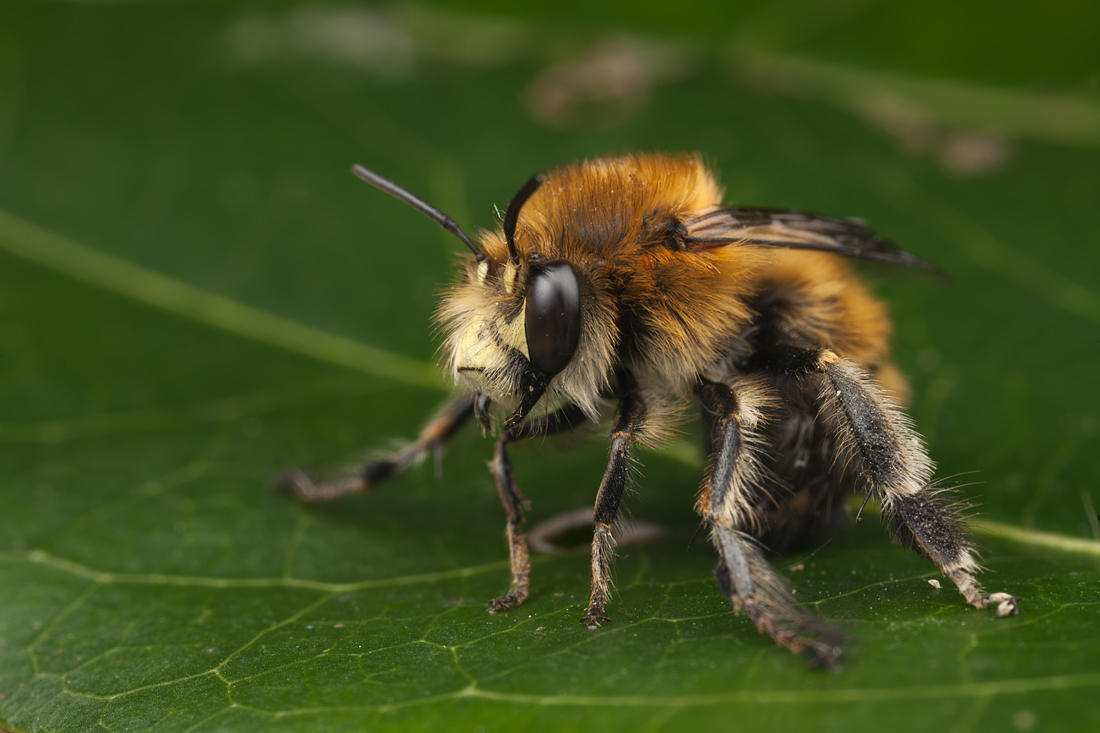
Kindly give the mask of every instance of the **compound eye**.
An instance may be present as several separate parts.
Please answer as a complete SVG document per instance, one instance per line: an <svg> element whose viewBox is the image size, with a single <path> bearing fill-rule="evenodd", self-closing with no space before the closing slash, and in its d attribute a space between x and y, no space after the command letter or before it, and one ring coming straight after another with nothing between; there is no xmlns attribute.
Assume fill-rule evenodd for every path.
<svg viewBox="0 0 1100 733"><path fill-rule="evenodd" d="M530 362L537 369L550 378L564 369L573 357L578 347L581 330L581 314L580 291L574 271L567 262L558 261L537 265L529 276L526 295L525 318L526 337Z"/></svg>

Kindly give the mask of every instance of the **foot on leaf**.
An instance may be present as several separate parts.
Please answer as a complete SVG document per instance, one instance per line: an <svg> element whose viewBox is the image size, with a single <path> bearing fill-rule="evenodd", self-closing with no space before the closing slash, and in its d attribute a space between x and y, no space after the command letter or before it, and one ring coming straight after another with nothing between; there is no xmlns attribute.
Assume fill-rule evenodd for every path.
<svg viewBox="0 0 1100 733"><path fill-rule="evenodd" d="M601 624L601 622L611 623L613 620L604 616L589 612L578 622L582 625L586 625L589 629L596 630Z"/></svg>
<svg viewBox="0 0 1100 733"><path fill-rule="evenodd" d="M494 599L490 602L488 610L489 614L495 614L501 612L508 611L523 603L524 598L516 594L511 594Z"/></svg>
<svg viewBox="0 0 1100 733"><path fill-rule="evenodd" d="M822 667L831 671L839 670L840 664L839 660L841 653L840 649L821 642L814 642L806 645L803 651L811 658L807 664L808 669Z"/></svg>

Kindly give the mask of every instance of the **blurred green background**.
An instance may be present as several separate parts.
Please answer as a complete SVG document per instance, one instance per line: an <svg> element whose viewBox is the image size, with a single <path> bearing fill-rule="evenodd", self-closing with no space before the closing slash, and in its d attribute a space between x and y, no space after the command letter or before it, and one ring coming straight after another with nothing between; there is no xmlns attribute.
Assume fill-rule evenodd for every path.
<svg viewBox="0 0 1100 733"><path fill-rule="evenodd" d="M567 2L524 9L512 3L414 4L191 2L4 3L0 10L0 701L0 726L11 730L502 729L609 726L629 730L813 727L822 730L1052 730L1100 723L1097 604L1100 556L1097 361L1100 351L1100 105L1099 4L1092 2L974 4L786 1L720 4L697 1L614 6ZM576 625L587 599L587 556L536 556L531 601L513 614L489 617L483 607L508 584L502 515L484 464L491 445L472 429L452 444L440 480L425 466L373 494L305 508L266 489L271 475L287 465L336 470L396 436L411 436L448 389L437 375L431 313L461 245L420 216L352 178L348 166L361 162L413 189L471 230L494 225L494 213L531 173L592 155L631 150L700 151L720 173L729 201L854 216L954 276L953 286L879 267L864 270L896 317L895 354L913 383L912 413L944 476L958 474L978 503L987 586L1025 597L1021 616L998 621L925 582L939 575L869 521L836 538L790 576L804 602L856 637L840 674L809 672L732 611L710 579L711 549L700 542L685 554L700 467L693 433L667 455L647 454L631 514L664 525L666 540L622 550L611 625L593 633ZM535 521L592 502L607 447L602 440L518 447L512 454ZM788 568L815 547L773 560Z"/></svg>

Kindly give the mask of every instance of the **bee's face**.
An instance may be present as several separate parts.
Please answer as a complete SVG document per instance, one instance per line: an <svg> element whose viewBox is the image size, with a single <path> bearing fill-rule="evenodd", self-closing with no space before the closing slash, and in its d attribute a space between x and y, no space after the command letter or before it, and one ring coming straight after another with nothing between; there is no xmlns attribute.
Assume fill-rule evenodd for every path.
<svg viewBox="0 0 1100 733"><path fill-rule="evenodd" d="M580 354L608 352L607 356L596 361L610 364L609 347L599 344L601 329L589 321L593 317L600 322L600 309L589 288L584 285L570 262L531 257L523 267L509 260L494 267L487 261L469 265L466 280L447 294L440 308L440 319L450 332L446 345L455 377L500 404L525 415L545 393L564 397L594 412L599 390L591 385L607 385L606 370Z"/></svg>
<svg viewBox="0 0 1100 733"><path fill-rule="evenodd" d="M491 344L520 352L530 367L547 379L557 375L569 364L576 352L580 340L582 314L580 288L575 271L566 261L557 261L544 264L533 264L528 271L522 297L502 319L492 319L487 312L467 329L456 353L456 369L461 374L482 374L495 363L495 358L490 356L487 346ZM516 267L510 263L506 265L504 284L506 292L512 291ZM483 263L478 270L478 282L483 289L487 289L488 263ZM468 380L477 385L477 379L471 375Z"/></svg>

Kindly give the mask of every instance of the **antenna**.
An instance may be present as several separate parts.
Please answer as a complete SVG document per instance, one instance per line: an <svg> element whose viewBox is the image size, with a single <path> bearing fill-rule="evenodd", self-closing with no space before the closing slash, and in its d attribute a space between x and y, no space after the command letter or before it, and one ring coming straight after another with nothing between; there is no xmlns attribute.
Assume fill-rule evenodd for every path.
<svg viewBox="0 0 1100 733"><path fill-rule="evenodd" d="M353 165L351 170L355 175L368 183L400 200L426 215L446 230L461 240L475 255L479 263L485 261L485 256L469 238L457 223L438 209L429 204L402 187L360 165Z"/></svg>

